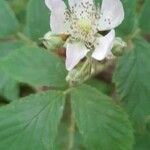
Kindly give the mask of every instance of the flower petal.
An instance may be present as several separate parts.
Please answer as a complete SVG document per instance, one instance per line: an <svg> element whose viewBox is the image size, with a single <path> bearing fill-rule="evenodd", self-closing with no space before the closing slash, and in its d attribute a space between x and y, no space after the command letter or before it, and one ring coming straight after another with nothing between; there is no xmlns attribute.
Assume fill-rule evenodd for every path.
<svg viewBox="0 0 150 150"><path fill-rule="evenodd" d="M81 43L67 43L66 54L66 67L68 71L72 70L79 62L82 58L84 58L89 50Z"/></svg>
<svg viewBox="0 0 150 150"><path fill-rule="evenodd" d="M45 3L48 8L52 11L53 10L58 10L58 7L63 9L66 8L65 3L64 4L63 0L45 0Z"/></svg>
<svg viewBox="0 0 150 150"><path fill-rule="evenodd" d="M81 3L85 4L86 3L93 4L93 0L68 0L70 8L71 7L75 7L75 5L80 5Z"/></svg>
<svg viewBox="0 0 150 150"><path fill-rule="evenodd" d="M99 37L97 40L98 43L96 44L98 44L95 49L95 50L92 55L93 59L94 57L95 59L100 61L107 57L107 55L111 53L111 49L112 49L115 38L115 31L113 30L111 30L107 35L103 37Z"/></svg>
<svg viewBox="0 0 150 150"><path fill-rule="evenodd" d="M94 5L93 0L68 0L69 4L71 10L75 11L76 13L77 18L84 19L89 19L90 14L91 13ZM89 13L87 12L91 12Z"/></svg>
<svg viewBox="0 0 150 150"><path fill-rule="evenodd" d="M101 17L98 24L99 27L98 28L100 31L109 30L114 28L121 24L124 18L124 11L122 3L120 0L103 0L102 2L101 13Z"/></svg>
<svg viewBox="0 0 150 150"><path fill-rule="evenodd" d="M77 4L81 3L81 0L68 0L68 1L70 8L75 7L75 5L79 5Z"/></svg>
<svg viewBox="0 0 150 150"><path fill-rule="evenodd" d="M66 6L62 0L45 0L45 3L50 10L51 10L50 21L50 25L52 32L57 34L62 33L62 34L67 32L66 31L65 16Z"/></svg>

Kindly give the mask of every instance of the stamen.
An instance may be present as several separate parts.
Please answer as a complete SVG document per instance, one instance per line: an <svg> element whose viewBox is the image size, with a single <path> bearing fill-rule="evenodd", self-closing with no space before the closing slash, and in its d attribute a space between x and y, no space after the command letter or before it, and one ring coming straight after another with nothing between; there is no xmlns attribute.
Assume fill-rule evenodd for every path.
<svg viewBox="0 0 150 150"><path fill-rule="evenodd" d="M79 4L77 4L72 7L68 10L66 10L65 15L65 19L66 27L69 23L68 33L69 32L72 38L77 40L81 40L85 42L92 43L94 40L95 42L95 34L97 31L97 18L99 18L99 16L96 8L95 5L94 5L87 1L88 2L82 2Z"/></svg>

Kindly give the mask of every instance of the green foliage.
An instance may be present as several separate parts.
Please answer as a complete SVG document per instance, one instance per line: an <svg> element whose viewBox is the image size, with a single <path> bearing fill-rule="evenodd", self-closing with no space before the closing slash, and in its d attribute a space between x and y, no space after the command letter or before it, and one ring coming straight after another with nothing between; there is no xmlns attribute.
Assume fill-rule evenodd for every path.
<svg viewBox="0 0 150 150"><path fill-rule="evenodd" d="M2 69L0 67L0 96L5 100L10 101L15 100L19 98L19 85L17 81L11 78L5 73L4 73ZM8 42L4 41L6 42L1 42L0 45L0 60L12 53L15 49L22 47L24 45L23 42L19 41L14 41Z"/></svg>
<svg viewBox="0 0 150 150"><path fill-rule="evenodd" d="M127 53L121 58L119 60L114 78L114 79L116 83L117 90L126 109L134 120L136 121L136 127L138 124L141 125L147 122L150 114L150 100L149 102L150 94L150 84L149 86L150 80L149 76L150 74L150 68L149 70L150 62L149 60L150 56L150 44L148 43L144 40L140 38L135 40L134 47L132 51Z"/></svg>
<svg viewBox="0 0 150 150"><path fill-rule="evenodd" d="M144 4L140 18L140 26L143 32L148 34L149 32L150 34L150 18L149 20L150 12L150 8L149 10L150 5L150 1L148 0L146 0L146 2Z"/></svg>
<svg viewBox="0 0 150 150"><path fill-rule="evenodd" d="M62 62L58 57L51 53L49 53L43 49L34 47L23 47L23 48L15 50L12 54L7 57L0 62L1 66L5 72L9 74L14 79L24 83L28 83L30 85L34 87L44 86L59 87L63 88L66 84L65 78L66 74L65 72L65 68Z"/></svg>
<svg viewBox="0 0 150 150"><path fill-rule="evenodd" d="M88 85L95 87L97 90L109 95L110 93L111 95L112 87L110 84L106 83L103 81L96 79L92 79L90 80L89 80L85 83Z"/></svg>
<svg viewBox="0 0 150 150"><path fill-rule="evenodd" d="M0 58L1 60L4 56L5 57L11 53L16 49L18 49L22 47L23 45L24 47L24 43L21 41L9 41L11 42L4 41L6 42L1 42L0 45Z"/></svg>
<svg viewBox="0 0 150 150"><path fill-rule="evenodd" d="M126 115L119 107L114 105L111 101L111 99L99 92L95 89L88 86L84 86L79 87L72 92L72 101L73 105L72 105L75 117L76 122L80 132L85 142L86 147L90 150L92 149L97 150L101 149L104 150L108 150L111 146L111 150L130 150L132 149L133 139L132 129L128 119Z"/></svg>
<svg viewBox="0 0 150 150"><path fill-rule="evenodd" d="M27 18L26 33L30 38L37 41L39 38L43 37L44 34L50 30L49 21L49 12L43 1L44 0L30 0L27 7Z"/></svg>
<svg viewBox="0 0 150 150"><path fill-rule="evenodd" d="M150 139L150 132L147 131L146 133L138 134L136 136L136 141L135 150L149 150L150 146L150 141L149 143Z"/></svg>
<svg viewBox="0 0 150 150"><path fill-rule="evenodd" d="M44 46L39 39L50 30L49 23L49 18L50 12L45 5L44 0L0 0L0 91L0 150L62 150L129 150L149 150L149 146L150 134L149 130L150 120L150 104L149 100L150 96L150 68L150 44L143 39L138 31L141 29L142 33L149 35L150 30L149 17L149 10L150 0L142 0L143 5L140 4L141 0L122 0L125 11L125 19L121 25L116 29L117 35L121 36L128 42L129 50L118 60L114 78L117 94L115 93L114 85L98 79L92 79L86 82L86 84L68 88L68 86L65 80L67 73L64 64L64 60L57 55L55 49L62 56L66 55L59 48L63 46L64 42L60 36L56 35L52 36L50 40L44 42ZM24 83L36 89L34 94L20 99L20 83ZM11 104L1 104L2 99ZM98 6L103 0L95 0ZM128 118L126 111L129 114L131 122ZM135 145L134 143L133 130L135 135ZM132 129L130 121L134 126L134 130ZM114 102L119 102L120 107ZM137 12L137 6L140 8ZM73 118L75 122L71 122ZM44 49L46 46L48 50Z"/></svg>
<svg viewBox="0 0 150 150"><path fill-rule="evenodd" d="M11 35L17 32L19 25L19 24L15 16L13 11L10 8L7 2L3 0L0 0L0 21L1 19L0 28L0 38L7 37L5 36Z"/></svg>
<svg viewBox="0 0 150 150"><path fill-rule="evenodd" d="M16 16L22 25L24 25L25 21L26 9L26 5L28 1L29 0L20 0L22 1L18 0L7 0L9 3L14 12L15 12Z"/></svg>
<svg viewBox="0 0 150 150"><path fill-rule="evenodd" d="M135 24L136 20L136 11L135 13L136 9L136 6L137 0L122 0L125 12L125 18L123 22L117 29L118 35L120 36L124 36L125 39L126 37L127 36L131 35L134 29Z"/></svg>
<svg viewBox="0 0 150 150"><path fill-rule="evenodd" d="M53 149L53 143L55 139L57 132L57 128L60 121L60 119L62 115L64 104L64 98L62 92L58 92L54 91L52 92L42 93L40 94L28 96L28 97L13 102L7 106L0 109L0 131L1 129L0 138L0 149L7 150L17 150L19 145L19 149L24 150L35 150L33 149L40 150L44 150Z"/></svg>
<svg viewBox="0 0 150 150"><path fill-rule="evenodd" d="M7 75L3 72L0 72L0 96L4 98L2 99L4 99L8 101L10 101L15 100L19 98L19 87L18 82L14 80Z"/></svg>

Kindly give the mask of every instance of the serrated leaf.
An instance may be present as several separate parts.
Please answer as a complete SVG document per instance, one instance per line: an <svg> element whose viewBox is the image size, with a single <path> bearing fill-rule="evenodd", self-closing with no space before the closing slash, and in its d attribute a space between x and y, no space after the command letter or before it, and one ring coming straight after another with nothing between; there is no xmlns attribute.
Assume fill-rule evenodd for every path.
<svg viewBox="0 0 150 150"><path fill-rule="evenodd" d="M66 86L65 76L66 76L65 68L62 61L58 57L51 53L49 53L45 50L44 49L27 47L23 47L23 48L16 50L7 57L0 62L1 66L6 73L10 76L16 80L21 82L26 83L34 87L45 86L63 87Z"/></svg>
<svg viewBox="0 0 150 150"><path fill-rule="evenodd" d="M134 49L130 52L127 53L121 58L119 60L114 77L114 81L115 81L118 93L119 94L124 105L124 106L136 123L136 127L139 123L140 127L143 123L147 122L147 117L150 116L150 100L149 102L150 94L150 68L149 70L150 62L150 45L144 39L140 38L136 39L134 45Z"/></svg>
<svg viewBox="0 0 150 150"><path fill-rule="evenodd" d="M150 1L148 0L146 0L143 7L141 14L139 23L141 28L143 32L148 34L149 32L150 34L150 19L148 19L150 14L150 8L149 10L150 5Z"/></svg>
<svg viewBox="0 0 150 150"><path fill-rule="evenodd" d="M50 30L49 21L49 13L48 9L45 5L44 0L29 0L29 2L27 8L27 18L26 33L30 38L34 40L38 40L39 38L43 37L44 34Z"/></svg>
<svg viewBox="0 0 150 150"><path fill-rule="evenodd" d="M60 119L62 115L64 104L64 98L62 93L60 92L52 91L54 92L40 93L42 94L33 95L20 99L20 101L15 101L8 105L9 106L4 106L0 108L0 131L1 129L0 136L0 149L5 150L17 150L18 148L21 150L44 150L53 149L53 143L55 139L57 132L57 128L60 121Z"/></svg>
<svg viewBox="0 0 150 150"><path fill-rule="evenodd" d="M132 148L133 140L133 136L132 129L126 114L123 111L123 110L113 104L108 97L99 92L94 88L87 86L83 85L72 91L72 105L74 112L76 122L82 137L85 143L85 145L89 150L93 149L94 150L107 150L111 148L111 150L131 150Z"/></svg>
<svg viewBox="0 0 150 150"><path fill-rule="evenodd" d="M13 12L6 1L4 0L0 0L0 21L1 19L0 28L0 38L3 38L13 34L17 32L19 25L17 20Z"/></svg>

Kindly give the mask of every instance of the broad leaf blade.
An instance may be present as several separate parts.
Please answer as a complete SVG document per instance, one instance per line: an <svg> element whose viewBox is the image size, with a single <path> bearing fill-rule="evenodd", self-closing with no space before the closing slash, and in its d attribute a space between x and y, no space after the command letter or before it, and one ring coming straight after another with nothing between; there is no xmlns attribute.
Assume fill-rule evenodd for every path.
<svg viewBox="0 0 150 150"><path fill-rule="evenodd" d="M145 2L141 13L140 20L140 22L139 23L141 28L143 32L147 34L150 33L150 18L149 20L150 12L150 8L149 10L150 5L150 1L149 0L145 0L147 1Z"/></svg>
<svg viewBox="0 0 150 150"><path fill-rule="evenodd" d="M0 59L8 55L12 52L15 51L15 50L20 48L24 46L25 44L21 41L13 41L7 42L9 41L5 42L0 42Z"/></svg>
<svg viewBox="0 0 150 150"><path fill-rule="evenodd" d="M111 150L130 150L132 149L133 139L132 129L125 113L118 107L111 103L110 99L106 96L101 93L100 93L94 88L87 86L83 85L83 86L77 88L72 91L72 105L74 112L77 125L85 143L85 146L87 146L87 149L91 150L92 149L97 150L101 149L103 150L107 150L111 148Z"/></svg>
<svg viewBox="0 0 150 150"><path fill-rule="evenodd" d="M3 72L0 71L0 96L5 100L9 102L15 100L19 98L20 90L19 91L19 86L18 82L14 80L8 76Z"/></svg>
<svg viewBox="0 0 150 150"><path fill-rule="evenodd" d="M49 13L48 9L45 5L44 0L30 0L27 7L27 19L26 32L29 37L34 40L38 40L39 38L43 37L44 34L50 30L49 21Z"/></svg>
<svg viewBox="0 0 150 150"><path fill-rule="evenodd" d="M65 76L66 76L65 68L62 61L57 57L53 54L46 51L44 49L27 47L23 47L23 48L17 50L13 53L1 61L1 66L6 73L7 73L13 78L21 82L26 83L34 87L45 86L63 87L66 86Z"/></svg>
<svg viewBox="0 0 150 150"><path fill-rule="evenodd" d="M0 108L0 131L1 129L0 136L0 149L7 150L15 150L19 149L24 150L44 150L53 149L53 143L55 139L57 133L57 129L60 119L62 115L64 104L64 98L62 93L60 92L52 91L54 92L50 92L34 95L29 96L14 102L13 102L7 106L4 106Z"/></svg>
<svg viewBox="0 0 150 150"><path fill-rule="evenodd" d="M86 83L86 84L94 87L99 91L107 95L111 94L112 88L113 87L109 84L101 80L95 79L90 79L92 80L88 80Z"/></svg>
<svg viewBox="0 0 150 150"><path fill-rule="evenodd" d="M126 39L126 35L127 36L131 34L133 30L135 25L136 13L136 6L137 0L122 0L123 5L125 13L125 17L121 25L117 28L117 32L120 36L124 36Z"/></svg>
<svg viewBox="0 0 150 150"><path fill-rule="evenodd" d="M136 136L136 140L135 149L133 150L149 150L150 148L150 141L149 143L150 139L150 132L148 131L145 132L147 133L137 134Z"/></svg>
<svg viewBox="0 0 150 150"><path fill-rule="evenodd" d="M0 21L1 19L0 28L0 38L6 37L13 34L17 32L19 25L17 20L13 12L10 8L6 1L4 0L0 0Z"/></svg>
<svg viewBox="0 0 150 150"><path fill-rule="evenodd" d="M132 51L127 53L121 58L119 60L114 77L114 81L115 81L118 93L119 94L124 105L124 106L136 123L136 125L140 125L141 126L142 124L147 122L150 114L150 100L149 102L150 94L150 68L149 70L150 63L149 58L150 60L150 45L146 41L141 38L140 38L136 40L135 39L134 48Z"/></svg>
<svg viewBox="0 0 150 150"><path fill-rule="evenodd" d="M5 73L4 73L2 69L0 67L0 96L5 100L9 102L13 100L14 100L18 99L19 95L19 83L15 80L11 78ZM1 42L0 45L0 60L4 58L5 57L6 57L18 48L22 47L24 44L23 42L19 41L14 41L10 42Z"/></svg>

